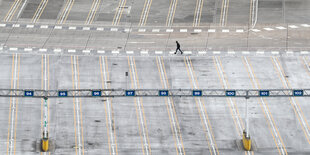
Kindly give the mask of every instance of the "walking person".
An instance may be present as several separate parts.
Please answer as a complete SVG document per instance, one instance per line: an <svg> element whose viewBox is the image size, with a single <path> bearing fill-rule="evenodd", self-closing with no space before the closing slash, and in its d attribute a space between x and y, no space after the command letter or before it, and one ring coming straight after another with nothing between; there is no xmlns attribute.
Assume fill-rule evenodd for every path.
<svg viewBox="0 0 310 155"><path fill-rule="evenodd" d="M175 54L179 51L180 51L182 55L183 53L184 52L180 49L180 45L178 41L176 41L177 46L176 51L174 54Z"/></svg>

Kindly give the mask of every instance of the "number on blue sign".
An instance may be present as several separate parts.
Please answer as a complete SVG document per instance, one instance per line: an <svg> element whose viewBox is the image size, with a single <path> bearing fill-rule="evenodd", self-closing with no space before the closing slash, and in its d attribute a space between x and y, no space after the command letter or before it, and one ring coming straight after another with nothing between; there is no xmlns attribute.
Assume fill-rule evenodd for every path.
<svg viewBox="0 0 310 155"><path fill-rule="evenodd" d="M34 91L25 91L25 96L34 96Z"/></svg>
<svg viewBox="0 0 310 155"><path fill-rule="evenodd" d="M235 91L226 91L226 96L236 96L236 95Z"/></svg>
<svg viewBox="0 0 310 155"><path fill-rule="evenodd" d="M303 96L303 90L294 90L293 93L294 96Z"/></svg>
<svg viewBox="0 0 310 155"><path fill-rule="evenodd" d="M67 91L59 91L58 94L59 97L66 97L67 95Z"/></svg>
<svg viewBox="0 0 310 155"><path fill-rule="evenodd" d="M200 90L194 90L193 92L193 96L202 96L202 91Z"/></svg>
<svg viewBox="0 0 310 155"><path fill-rule="evenodd" d="M101 96L101 91L92 91L92 96Z"/></svg>
<svg viewBox="0 0 310 155"><path fill-rule="evenodd" d="M269 91L260 91L259 95L260 93L260 96L269 96Z"/></svg>
<svg viewBox="0 0 310 155"><path fill-rule="evenodd" d="M125 95L128 96L135 96L135 91L133 90L126 90L126 91Z"/></svg>
<svg viewBox="0 0 310 155"><path fill-rule="evenodd" d="M168 96L168 90L160 90L159 92L159 96Z"/></svg>

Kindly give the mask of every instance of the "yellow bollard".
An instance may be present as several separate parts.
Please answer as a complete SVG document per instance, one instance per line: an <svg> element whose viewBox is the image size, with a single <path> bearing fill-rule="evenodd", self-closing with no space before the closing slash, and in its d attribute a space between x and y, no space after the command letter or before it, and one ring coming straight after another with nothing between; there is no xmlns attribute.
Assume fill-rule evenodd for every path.
<svg viewBox="0 0 310 155"><path fill-rule="evenodd" d="M250 137L246 137L246 132L243 132L243 136L242 140L243 146L246 151L250 151L251 149L251 141Z"/></svg>
<svg viewBox="0 0 310 155"><path fill-rule="evenodd" d="M45 152L49 151L48 150L49 144L49 140L47 139L42 139L42 150Z"/></svg>

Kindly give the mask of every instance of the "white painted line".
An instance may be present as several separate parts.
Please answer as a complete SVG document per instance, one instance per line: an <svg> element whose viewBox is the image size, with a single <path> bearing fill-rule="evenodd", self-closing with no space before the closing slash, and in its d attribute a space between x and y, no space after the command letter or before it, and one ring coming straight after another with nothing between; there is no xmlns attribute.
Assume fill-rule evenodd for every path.
<svg viewBox="0 0 310 155"><path fill-rule="evenodd" d="M176 52L174 51L170 51L169 54L172 55Z"/></svg>
<svg viewBox="0 0 310 155"><path fill-rule="evenodd" d="M47 52L47 49L40 48L39 51L42 52Z"/></svg>
<svg viewBox="0 0 310 155"><path fill-rule="evenodd" d="M48 27L48 25L41 25L40 28L45 29L49 28Z"/></svg>
<svg viewBox="0 0 310 155"><path fill-rule="evenodd" d="M111 28L110 31L114 32L118 31L118 28Z"/></svg>
<svg viewBox="0 0 310 155"><path fill-rule="evenodd" d="M131 32L133 30L129 28L127 28L123 30L126 32Z"/></svg>
<svg viewBox="0 0 310 155"><path fill-rule="evenodd" d="M229 29L223 29L222 32L224 33L228 33L229 31Z"/></svg>
<svg viewBox="0 0 310 155"><path fill-rule="evenodd" d="M104 31L104 28L100 27L99 27L95 30L100 31Z"/></svg>
<svg viewBox="0 0 310 155"><path fill-rule="evenodd" d="M200 29L194 29L194 32L198 33L203 31Z"/></svg>
<svg viewBox="0 0 310 155"><path fill-rule="evenodd" d="M251 53L248 51L242 51L242 54L246 54L246 55Z"/></svg>
<svg viewBox="0 0 310 155"><path fill-rule="evenodd" d="M171 29L166 29L166 32L173 32L175 30Z"/></svg>
<svg viewBox="0 0 310 155"><path fill-rule="evenodd" d="M160 29L152 29L152 32L160 32Z"/></svg>
<svg viewBox="0 0 310 155"><path fill-rule="evenodd" d="M139 29L138 32L146 32L146 29Z"/></svg>
<svg viewBox="0 0 310 155"><path fill-rule="evenodd" d="M292 51L288 51L285 53L289 55L290 53L290 55L295 53Z"/></svg>
<svg viewBox="0 0 310 155"><path fill-rule="evenodd" d="M151 44L156 42L129 42L127 43L138 44Z"/></svg>
<svg viewBox="0 0 310 155"><path fill-rule="evenodd" d="M115 50L114 50L110 53L115 54L119 54L119 51Z"/></svg>
<svg viewBox="0 0 310 155"><path fill-rule="evenodd" d="M155 54L163 54L163 51L155 51Z"/></svg>
<svg viewBox="0 0 310 155"><path fill-rule="evenodd" d="M270 31L275 30L271 28L262 28L268 31Z"/></svg>
<svg viewBox="0 0 310 155"><path fill-rule="evenodd" d="M257 51L256 54L264 54L264 51Z"/></svg>
<svg viewBox="0 0 310 155"><path fill-rule="evenodd" d="M192 51L184 51L184 54L192 54Z"/></svg>
<svg viewBox="0 0 310 155"><path fill-rule="evenodd" d="M55 49L52 51L57 52L61 52L63 50L61 49Z"/></svg>
<svg viewBox="0 0 310 155"><path fill-rule="evenodd" d="M20 27L20 24L13 24L12 27Z"/></svg>
<svg viewBox="0 0 310 155"><path fill-rule="evenodd" d="M300 51L300 54L308 54L310 52L306 51Z"/></svg>
<svg viewBox="0 0 310 155"><path fill-rule="evenodd" d="M306 27L310 27L310 25L306 24L301 24L301 26Z"/></svg>
<svg viewBox="0 0 310 155"><path fill-rule="evenodd" d="M126 54L134 54L134 51L126 51Z"/></svg>
<svg viewBox="0 0 310 155"><path fill-rule="evenodd" d="M208 29L208 32L212 33L217 31L214 29Z"/></svg>
<svg viewBox="0 0 310 155"><path fill-rule="evenodd" d="M207 53L206 51L198 51L198 54L203 55Z"/></svg>
<svg viewBox="0 0 310 155"><path fill-rule="evenodd" d="M10 51L17 51L19 49L17 48L9 48Z"/></svg>
<svg viewBox="0 0 310 155"><path fill-rule="evenodd" d="M140 51L141 54L148 54L148 51Z"/></svg>
<svg viewBox="0 0 310 155"><path fill-rule="evenodd" d="M282 30L286 29L287 28L280 26L275 28Z"/></svg>
<svg viewBox="0 0 310 155"><path fill-rule="evenodd" d="M180 29L180 32L187 32L187 29Z"/></svg>
<svg viewBox="0 0 310 155"><path fill-rule="evenodd" d="M271 51L271 53L275 55L280 53L278 52L280 51Z"/></svg>
<svg viewBox="0 0 310 155"><path fill-rule="evenodd" d="M71 53L75 53L77 51L74 49L69 49L68 52Z"/></svg>
<svg viewBox="0 0 310 155"><path fill-rule="evenodd" d="M251 31L256 32L258 32L262 30L255 29L251 29Z"/></svg>
<svg viewBox="0 0 310 155"><path fill-rule="evenodd" d="M228 54L235 54L235 51L228 51Z"/></svg>
<svg viewBox="0 0 310 155"><path fill-rule="evenodd" d="M213 51L213 54L221 54L221 51Z"/></svg>
<svg viewBox="0 0 310 155"><path fill-rule="evenodd" d="M0 27L6 27L6 24L0 24Z"/></svg>
<svg viewBox="0 0 310 155"><path fill-rule="evenodd" d="M294 28L298 28L298 26L294 25L290 25L287 27Z"/></svg>
<svg viewBox="0 0 310 155"><path fill-rule="evenodd" d="M76 30L76 27L75 26L71 26L70 25L69 30ZM84 29L84 28L83 27L83 29Z"/></svg>
<svg viewBox="0 0 310 155"><path fill-rule="evenodd" d="M26 28L34 28L34 25L26 25Z"/></svg>
<svg viewBox="0 0 310 155"><path fill-rule="evenodd" d="M104 54L106 52L103 50L98 50L97 53Z"/></svg>
<svg viewBox="0 0 310 155"><path fill-rule="evenodd" d="M84 50L81 52L86 53L90 53L90 50Z"/></svg>
<svg viewBox="0 0 310 155"><path fill-rule="evenodd" d="M54 29L62 29L62 26L55 26Z"/></svg>
<svg viewBox="0 0 310 155"><path fill-rule="evenodd" d="M90 30L90 27L83 27L83 30Z"/></svg>
<svg viewBox="0 0 310 155"><path fill-rule="evenodd" d="M242 29L237 29L236 32L239 33L243 33L245 31Z"/></svg>
<svg viewBox="0 0 310 155"><path fill-rule="evenodd" d="M32 48L24 48L24 51L30 52L31 50L32 52Z"/></svg>

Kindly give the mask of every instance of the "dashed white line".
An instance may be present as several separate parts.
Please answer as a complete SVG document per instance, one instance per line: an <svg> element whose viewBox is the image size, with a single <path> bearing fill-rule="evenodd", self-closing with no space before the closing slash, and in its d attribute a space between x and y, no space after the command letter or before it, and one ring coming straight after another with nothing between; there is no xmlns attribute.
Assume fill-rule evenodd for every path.
<svg viewBox="0 0 310 155"><path fill-rule="evenodd" d="M118 28L111 28L110 31L114 32L118 31Z"/></svg>
<svg viewBox="0 0 310 155"><path fill-rule="evenodd" d="M213 33L217 31L214 29L208 29L209 34L210 33Z"/></svg>
<svg viewBox="0 0 310 155"><path fill-rule="evenodd" d="M310 27L310 25L308 24L301 24L301 26L306 27Z"/></svg>
<svg viewBox="0 0 310 155"><path fill-rule="evenodd" d="M13 24L12 27L20 27L20 24Z"/></svg>
<svg viewBox="0 0 310 155"><path fill-rule="evenodd" d="M86 53L90 53L92 51L88 50L84 50L81 52Z"/></svg>
<svg viewBox="0 0 310 155"><path fill-rule="evenodd" d="M48 27L48 25L41 25L40 28L45 29L49 28Z"/></svg>
<svg viewBox="0 0 310 155"><path fill-rule="evenodd" d="M82 31L83 30L90 30L90 27L83 27Z"/></svg>
<svg viewBox="0 0 310 155"><path fill-rule="evenodd" d="M76 27L75 26L71 26L67 29L72 30L76 30Z"/></svg>
<svg viewBox="0 0 310 155"><path fill-rule="evenodd" d="M184 51L184 54L192 54L192 51Z"/></svg>
<svg viewBox="0 0 310 155"><path fill-rule="evenodd" d="M202 32L202 29L194 29L194 32L197 33Z"/></svg>
<svg viewBox="0 0 310 155"><path fill-rule="evenodd" d="M104 28L103 27L99 27L95 29L98 31L104 31Z"/></svg>
<svg viewBox="0 0 310 155"><path fill-rule="evenodd" d="M32 52L32 48L24 48L24 51L30 52L31 50Z"/></svg>
<svg viewBox="0 0 310 155"><path fill-rule="evenodd" d="M63 50L61 49L55 49L52 51L57 52L61 52Z"/></svg>
<svg viewBox="0 0 310 155"><path fill-rule="evenodd" d="M213 51L213 54L221 54L221 51Z"/></svg>
<svg viewBox="0 0 310 155"><path fill-rule="evenodd" d="M242 29L237 29L236 32L239 33L243 33L245 31Z"/></svg>
<svg viewBox="0 0 310 155"><path fill-rule="evenodd" d="M0 27L6 27L6 24L0 24Z"/></svg>
<svg viewBox="0 0 310 155"><path fill-rule="evenodd" d="M198 54L203 55L207 53L206 51L198 51Z"/></svg>
<svg viewBox="0 0 310 155"><path fill-rule="evenodd" d="M11 51L17 51L19 49L17 48L12 48L14 47L8 49Z"/></svg>
<svg viewBox="0 0 310 155"><path fill-rule="evenodd" d="M187 29L180 29L180 32L187 32Z"/></svg>
<svg viewBox="0 0 310 155"><path fill-rule="evenodd" d="M264 54L264 51L257 51L256 54Z"/></svg>
<svg viewBox="0 0 310 155"><path fill-rule="evenodd" d="M243 54L247 55L251 53L248 51L242 51L242 55Z"/></svg>
<svg viewBox="0 0 310 155"><path fill-rule="evenodd" d="M68 52L71 53L75 53L77 51L74 49L69 49Z"/></svg>
<svg viewBox="0 0 310 155"><path fill-rule="evenodd" d="M171 29L166 29L166 32L173 32L175 30Z"/></svg>
<svg viewBox="0 0 310 155"><path fill-rule="evenodd" d="M118 50L114 50L110 53L115 54L119 54L119 51Z"/></svg>
<svg viewBox="0 0 310 155"><path fill-rule="evenodd" d="M26 25L26 28L34 28L34 25Z"/></svg>
<svg viewBox="0 0 310 155"><path fill-rule="evenodd" d="M47 49L41 48L38 50L41 52L47 52Z"/></svg>
<svg viewBox="0 0 310 155"><path fill-rule="evenodd" d="M223 29L222 32L224 33L228 33L229 31L229 29Z"/></svg>
<svg viewBox="0 0 310 155"><path fill-rule="evenodd" d="M282 30L286 29L286 28L282 26L279 26L275 28Z"/></svg>
<svg viewBox="0 0 310 155"><path fill-rule="evenodd" d="M301 52L299 53L304 55L310 53L307 51L299 51Z"/></svg>
<svg viewBox="0 0 310 155"><path fill-rule="evenodd" d="M275 55L279 54L279 51L271 51L271 53Z"/></svg>
<svg viewBox="0 0 310 155"><path fill-rule="evenodd" d="M55 26L54 29L62 29L62 26Z"/></svg>
<svg viewBox="0 0 310 155"><path fill-rule="evenodd" d="M148 51L140 51L141 54L148 54Z"/></svg>
<svg viewBox="0 0 310 155"><path fill-rule="evenodd" d="M134 51L126 51L126 54L134 54Z"/></svg>
<svg viewBox="0 0 310 155"><path fill-rule="evenodd" d="M152 29L152 32L160 32L160 29Z"/></svg>
<svg viewBox="0 0 310 155"><path fill-rule="evenodd" d="M270 31L274 30L275 29L269 28L262 28L265 30Z"/></svg>
<svg viewBox="0 0 310 155"><path fill-rule="evenodd" d="M106 52L103 50L98 50L97 53L104 54Z"/></svg>
<svg viewBox="0 0 310 155"><path fill-rule="evenodd" d="M228 51L227 53L232 55L235 54L235 51Z"/></svg>
<svg viewBox="0 0 310 155"><path fill-rule="evenodd" d="M146 32L146 29L138 29L138 32Z"/></svg>
<svg viewBox="0 0 310 155"><path fill-rule="evenodd" d="M260 32L262 30L256 29L250 29L251 31L256 32Z"/></svg>
<svg viewBox="0 0 310 155"><path fill-rule="evenodd" d="M298 28L298 26L294 25L289 25L288 27L296 29L294 28Z"/></svg>
<svg viewBox="0 0 310 155"><path fill-rule="evenodd" d="M163 51L155 51L155 54L163 54Z"/></svg>

